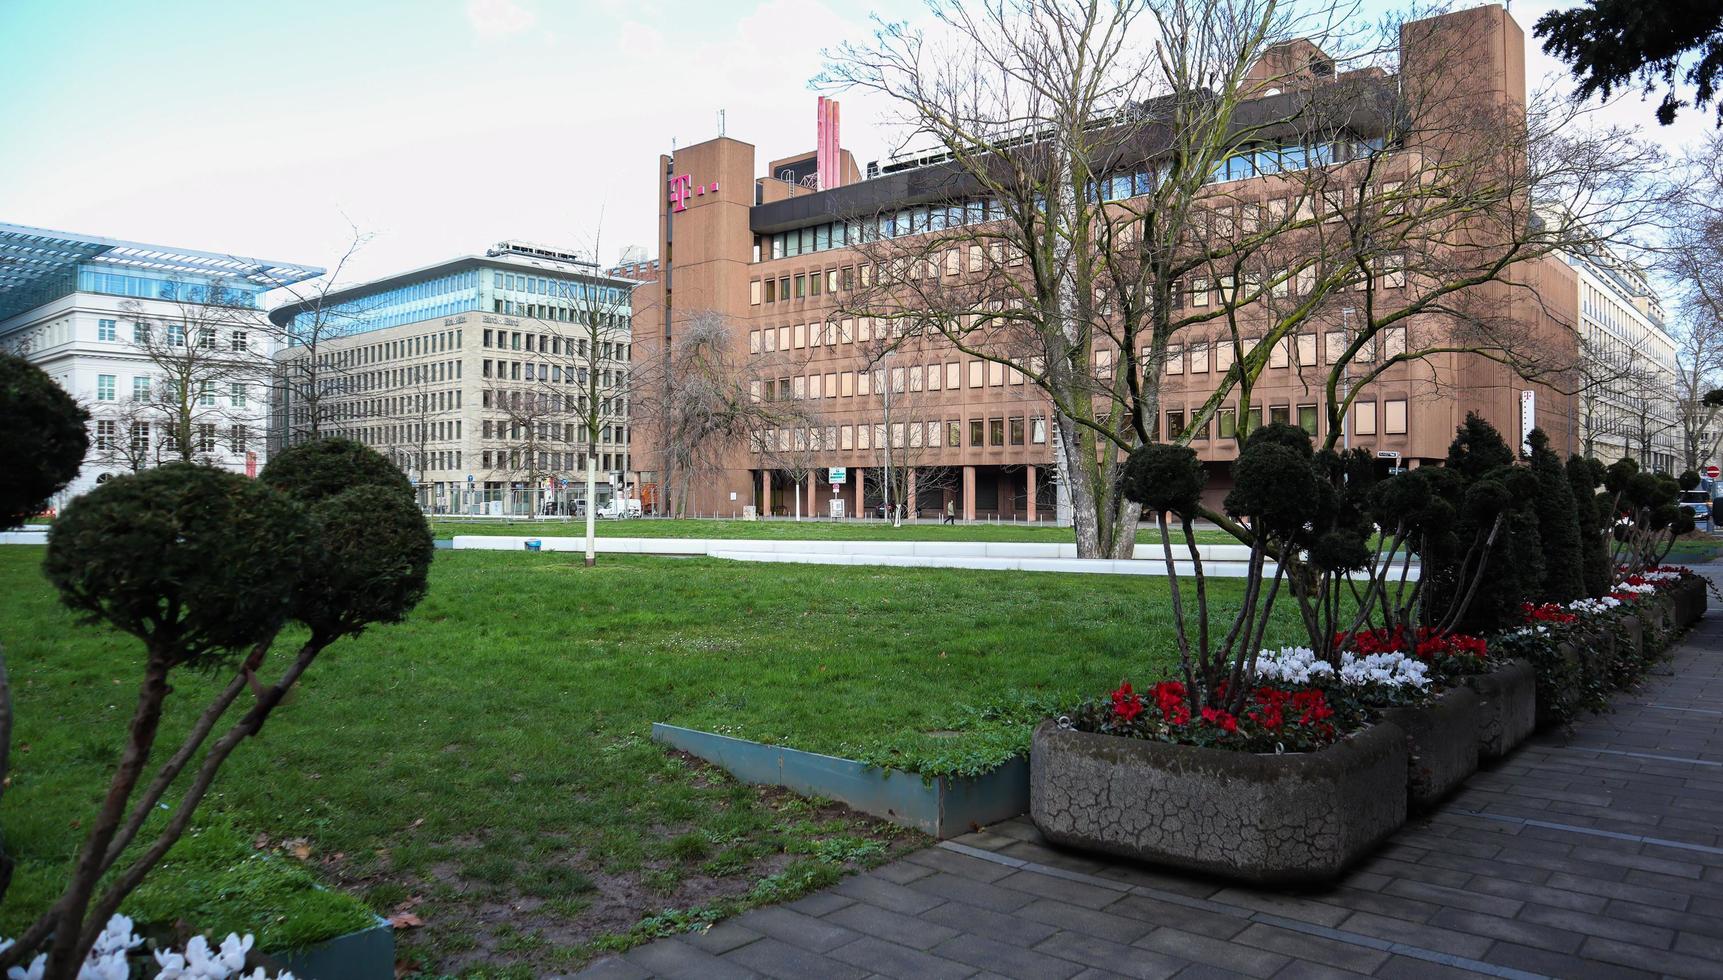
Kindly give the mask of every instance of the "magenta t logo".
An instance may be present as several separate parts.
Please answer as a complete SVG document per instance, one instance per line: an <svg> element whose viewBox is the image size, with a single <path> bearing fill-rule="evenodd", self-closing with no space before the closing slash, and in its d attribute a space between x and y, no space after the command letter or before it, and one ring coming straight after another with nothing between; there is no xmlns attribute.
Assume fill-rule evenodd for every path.
<svg viewBox="0 0 1723 980"><path fill-rule="evenodd" d="M679 212L687 210L686 200L691 194L691 177L685 174L672 177L669 181L669 194L673 207L673 211Z"/></svg>
<svg viewBox="0 0 1723 980"><path fill-rule="evenodd" d="M691 196L703 196L709 191L716 194L719 189L719 183L715 181L697 186L692 185L690 175L678 175L669 179L669 197L675 213L687 210L687 199Z"/></svg>

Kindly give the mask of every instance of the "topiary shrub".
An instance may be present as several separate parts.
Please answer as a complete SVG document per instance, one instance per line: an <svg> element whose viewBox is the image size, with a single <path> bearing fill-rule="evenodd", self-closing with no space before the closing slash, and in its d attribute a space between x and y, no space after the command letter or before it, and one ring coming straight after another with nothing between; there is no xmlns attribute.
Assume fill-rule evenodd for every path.
<svg viewBox="0 0 1723 980"><path fill-rule="evenodd" d="M10 528L43 511L51 497L77 476L88 448L88 413L43 371L16 355L0 353L0 459L6 460L4 474L0 476L0 529Z"/></svg>
<svg viewBox="0 0 1723 980"><path fill-rule="evenodd" d="M334 496L355 486L375 486L395 490L411 501L414 495L411 483L399 468L378 453L356 441L343 438L319 438L292 446L277 454L266 464L259 478L265 484L299 501L308 503Z"/></svg>
<svg viewBox="0 0 1723 980"><path fill-rule="evenodd" d="M268 480L255 481L206 467L182 463L114 479L74 502L51 531L47 571L68 606L143 640L146 652L145 674L123 751L65 892L9 949L0 950L0 968L17 964L46 944L50 976L79 961L123 900L182 835L220 768L241 742L260 733L265 721L324 648L375 623L399 622L424 596L434 544L402 476L379 455L351 441L332 441L277 456ZM143 783L173 670L182 664L214 671L229 668L228 681L198 716L202 719ZM260 677L282 626L293 619L309 628L309 636L290 655L271 684ZM251 705L206 747L236 700L250 694ZM148 820L161 830L147 845L134 843ZM171 807L161 801L171 786L180 797Z"/></svg>
<svg viewBox="0 0 1723 980"><path fill-rule="evenodd" d="M153 656L163 658L163 669L203 657L234 651L273 636L287 619L308 543L304 514L292 502L248 478L202 465L173 463L151 470L116 477L71 502L51 530L44 571L66 604L92 622L105 622L144 641Z"/></svg>
<svg viewBox="0 0 1723 980"><path fill-rule="evenodd" d="M1597 597L1606 594L1613 582L1609 545L1609 533L1612 520L1607 499L1598 492L1604 483L1605 468L1599 460L1575 455L1569 458L1566 465L1566 474L1571 490L1580 538L1582 583L1586 596Z"/></svg>

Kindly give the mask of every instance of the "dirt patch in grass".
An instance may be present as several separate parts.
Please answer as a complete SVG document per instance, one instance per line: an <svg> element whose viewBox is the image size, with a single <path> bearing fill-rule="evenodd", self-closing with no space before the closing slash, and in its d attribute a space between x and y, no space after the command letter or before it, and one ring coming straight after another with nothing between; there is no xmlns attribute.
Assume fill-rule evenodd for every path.
<svg viewBox="0 0 1723 980"><path fill-rule="evenodd" d="M699 929L754 905L786 901L829 884L845 874L880 864L930 843L929 838L830 801L806 799L775 787L748 787L752 804L774 815L770 826L762 833L722 839L693 825L656 827L652 836L669 840L668 853L624 869L577 849L557 846L566 837L547 827L542 839L549 852L521 861L488 855L485 835L472 833L431 845L444 856L420 873L395 869L386 857L361 871L339 854L314 863L341 887L371 898L379 913L397 921L398 958L404 975L536 976L570 969L597 955L667 935ZM735 786L727 773L684 753L672 752L694 784L705 787Z"/></svg>

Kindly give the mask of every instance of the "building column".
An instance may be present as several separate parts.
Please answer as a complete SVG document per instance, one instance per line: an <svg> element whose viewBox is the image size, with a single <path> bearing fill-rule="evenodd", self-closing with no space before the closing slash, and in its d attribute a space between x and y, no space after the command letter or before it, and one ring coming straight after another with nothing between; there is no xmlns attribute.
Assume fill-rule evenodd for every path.
<svg viewBox="0 0 1723 980"><path fill-rule="evenodd" d="M769 516L771 512L771 470L762 468L760 480L760 508L757 515L761 517Z"/></svg>
<svg viewBox="0 0 1723 980"><path fill-rule="evenodd" d="M908 467L907 472L907 498L905 502L905 513L908 518L915 519L917 503L917 480L915 467Z"/></svg>
<svg viewBox="0 0 1723 980"><path fill-rule="evenodd" d="M1027 512L1028 520L1032 522L1038 521L1037 500L1037 467L1029 464L1026 468Z"/></svg>
<svg viewBox="0 0 1723 980"><path fill-rule="evenodd" d="M804 508L804 516L813 517L817 506L817 483L813 472L808 472L806 479L807 502Z"/></svg>
<svg viewBox="0 0 1723 980"><path fill-rule="evenodd" d="M857 467L850 470L853 475L853 498L849 517L864 517L865 491L865 478L866 468Z"/></svg>
<svg viewBox="0 0 1723 980"><path fill-rule="evenodd" d="M962 513L964 521L975 521L975 466L966 464L963 468L962 489Z"/></svg>

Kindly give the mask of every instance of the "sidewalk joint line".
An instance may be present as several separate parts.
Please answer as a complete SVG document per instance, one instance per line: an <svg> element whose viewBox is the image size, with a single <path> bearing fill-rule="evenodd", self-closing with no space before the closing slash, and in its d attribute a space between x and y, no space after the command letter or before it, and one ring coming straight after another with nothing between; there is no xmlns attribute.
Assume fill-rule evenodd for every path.
<svg viewBox="0 0 1723 980"><path fill-rule="evenodd" d="M1473 810L1454 810L1459 813L1490 820L1526 827L1549 829L1588 836L1606 838L1717 855L1723 855L1723 847L1711 846L1636 834L1591 828L1555 822Z"/></svg>
<svg viewBox="0 0 1723 980"><path fill-rule="evenodd" d="M1128 892L1171 904L1225 915L1286 930L1510 980L1551 980L1547 975L1512 968L1403 943L1307 922L1272 913L1210 899L1202 899L1143 885L1127 886ZM1019 870L1098 886L1117 891L1123 883L1083 872L1071 871L1020 859L951 841L941 841L936 846L951 851Z"/></svg>

